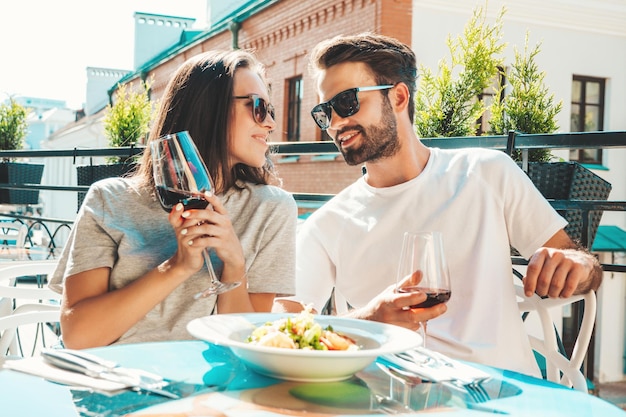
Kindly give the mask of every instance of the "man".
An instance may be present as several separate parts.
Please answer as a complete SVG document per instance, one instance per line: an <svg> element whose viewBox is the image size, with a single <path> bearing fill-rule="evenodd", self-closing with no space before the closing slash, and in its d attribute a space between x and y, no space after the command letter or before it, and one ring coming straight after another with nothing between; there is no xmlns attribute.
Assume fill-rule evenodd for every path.
<svg viewBox="0 0 626 417"><path fill-rule="evenodd" d="M327 130L349 165L364 164L367 173L309 217L298 234L296 296L276 300L274 311L299 311L307 304L319 312L334 291L340 311L344 305L350 306L347 316L396 324L413 329L428 320L428 347L454 357L537 375L538 369L521 322L513 286L510 244L530 261L524 281L525 293L562 297L597 289L601 281L601 268L593 256L576 246L563 230L567 222L557 214L513 161L504 152L482 149L444 150L425 147L417 136L413 125L417 70L415 56L409 47L393 39L372 33L324 40L312 52L312 64L317 70L317 86L322 103L313 109L312 114L319 127ZM448 303L424 309L407 309L426 299L424 294L401 294L394 291L403 233L407 231L435 231L442 233L451 276L452 295Z"/></svg>

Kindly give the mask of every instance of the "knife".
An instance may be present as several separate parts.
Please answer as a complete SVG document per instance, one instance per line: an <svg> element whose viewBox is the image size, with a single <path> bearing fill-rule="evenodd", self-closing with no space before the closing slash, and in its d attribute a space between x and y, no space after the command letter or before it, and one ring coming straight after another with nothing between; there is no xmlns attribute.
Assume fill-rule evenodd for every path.
<svg viewBox="0 0 626 417"><path fill-rule="evenodd" d="M138 377L142 379L142 381L156 387L160 388L167 384L160 375L152 373L139 369L125 368L116 363L87 352L79 350L64 348L66 349L52 351L54 352L52 353L60 351L77 357L101 366L112 372L119 374L126 374L132 377Z"/></svg>
<svg viewBox="0 0 626 417"><path fill-rule="evenodd" d="M90 377L103 379L119 383L137 390L141 390L173 399L179 399L180 396L162 389L154 384L145 383L139 375L133 375L128 371L123 369L119 372L117 367L109 368L64 351L53 349L42 349L41 354L45 361L54 366L62 369L83 374Z"/></svg>

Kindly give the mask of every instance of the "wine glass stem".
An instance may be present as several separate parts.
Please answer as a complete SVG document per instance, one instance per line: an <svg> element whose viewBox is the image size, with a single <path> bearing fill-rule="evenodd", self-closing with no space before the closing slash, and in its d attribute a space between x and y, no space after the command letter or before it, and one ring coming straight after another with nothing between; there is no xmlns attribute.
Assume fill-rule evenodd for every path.
<svg viewBox="0 0 626 417"><path fill-rule="evenodd" d="M427 321L425 321L420 323L420 331L422 338L422 346L425 347L426 347L426 331Z"/></svg>
<svg viewBox="0 0 626 417"><path fill-rule="evenodd" d="M205 290L196 294L193 298L198 299L213 295L221 294L229 291L241 285L241 282L233 282L225 284L218 280L212 265L210 254L210 249L207 248L202 251L205 262L211 281L209 287Z"/></svg>
<svg viewBox="0 0 626 417"><path fill-rule="evenodd" d="M214 286L218 281L212 263L209 248L205 248L202 252L209 275L211 283L211 286Z"/></svg>
<svg viewBox="0 0 626 417"><path fill-rule="evenodd" d="M210 249L206 248L202 251L203 256L209 275L210 279L210 283L209 287L205 290L196 294L194 297L195 300L202 298L218 293L217 288L219 282L216 276L212 263L209 250Z"/></svg>

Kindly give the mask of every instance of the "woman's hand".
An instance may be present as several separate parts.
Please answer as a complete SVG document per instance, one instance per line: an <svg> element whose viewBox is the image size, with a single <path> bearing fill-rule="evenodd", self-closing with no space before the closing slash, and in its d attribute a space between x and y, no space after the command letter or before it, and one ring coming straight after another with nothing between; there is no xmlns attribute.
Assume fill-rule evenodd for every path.
<svg viewBox="0 0 626 417"><path fill-rule="evenodd" d="M211 247L226 266L244 268L245 262L242 247L234 230L227 211L218 197L207 191L203 196L209 204L206 209L197 209L183 210L182 204L177 205L174 210L170 213L169 220L176 232L178 244L178 251L181 258L181 262L188 263L191 268L201 269L203 265L202 250Z"/></svg>
<svg viewBox="0 0 626 417"><path fill-rule="evenodd" d="M204 264L204 259L202 254L203 246L196 244L189 244L194 243L194 239L198 237L196 225L198 221L189 220L184 216L189 211L185 211L182 203L178 203L170 213L168 219L175 232L178 246L177 252L171 259L172 265L177 267L184 271L186 275L190 276L201 269Z"/></svg>

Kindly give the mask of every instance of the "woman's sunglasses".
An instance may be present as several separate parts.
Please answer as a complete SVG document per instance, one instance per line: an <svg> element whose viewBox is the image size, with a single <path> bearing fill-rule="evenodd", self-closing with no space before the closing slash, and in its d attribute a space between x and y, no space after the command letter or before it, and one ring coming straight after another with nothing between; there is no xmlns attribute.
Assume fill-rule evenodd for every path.
<svg viewBox="0 0 626 417"><path fill-rule="evenodd" d="M275 120L275 110L272 104L267 102L256 94L250 94L243 96L233 96L233 98L238 99L248 99L252 101L252 114L254 119L257 124L262 125L265 121L268 114Z"/></svg>
<svg viewBox="0 0 626 417"><path fill-rule="evenodd" d="M395 85L378 85L376 86L361 87L349 89L339 93L327 102L321 103L316 106L311 110L311 114L314 120L321 130L327 130L330 125L332 114L332 108L342 118L351 116L357 113L360 108L358 97L358 92L365 91L383 90L393 88Z"/></svg>

